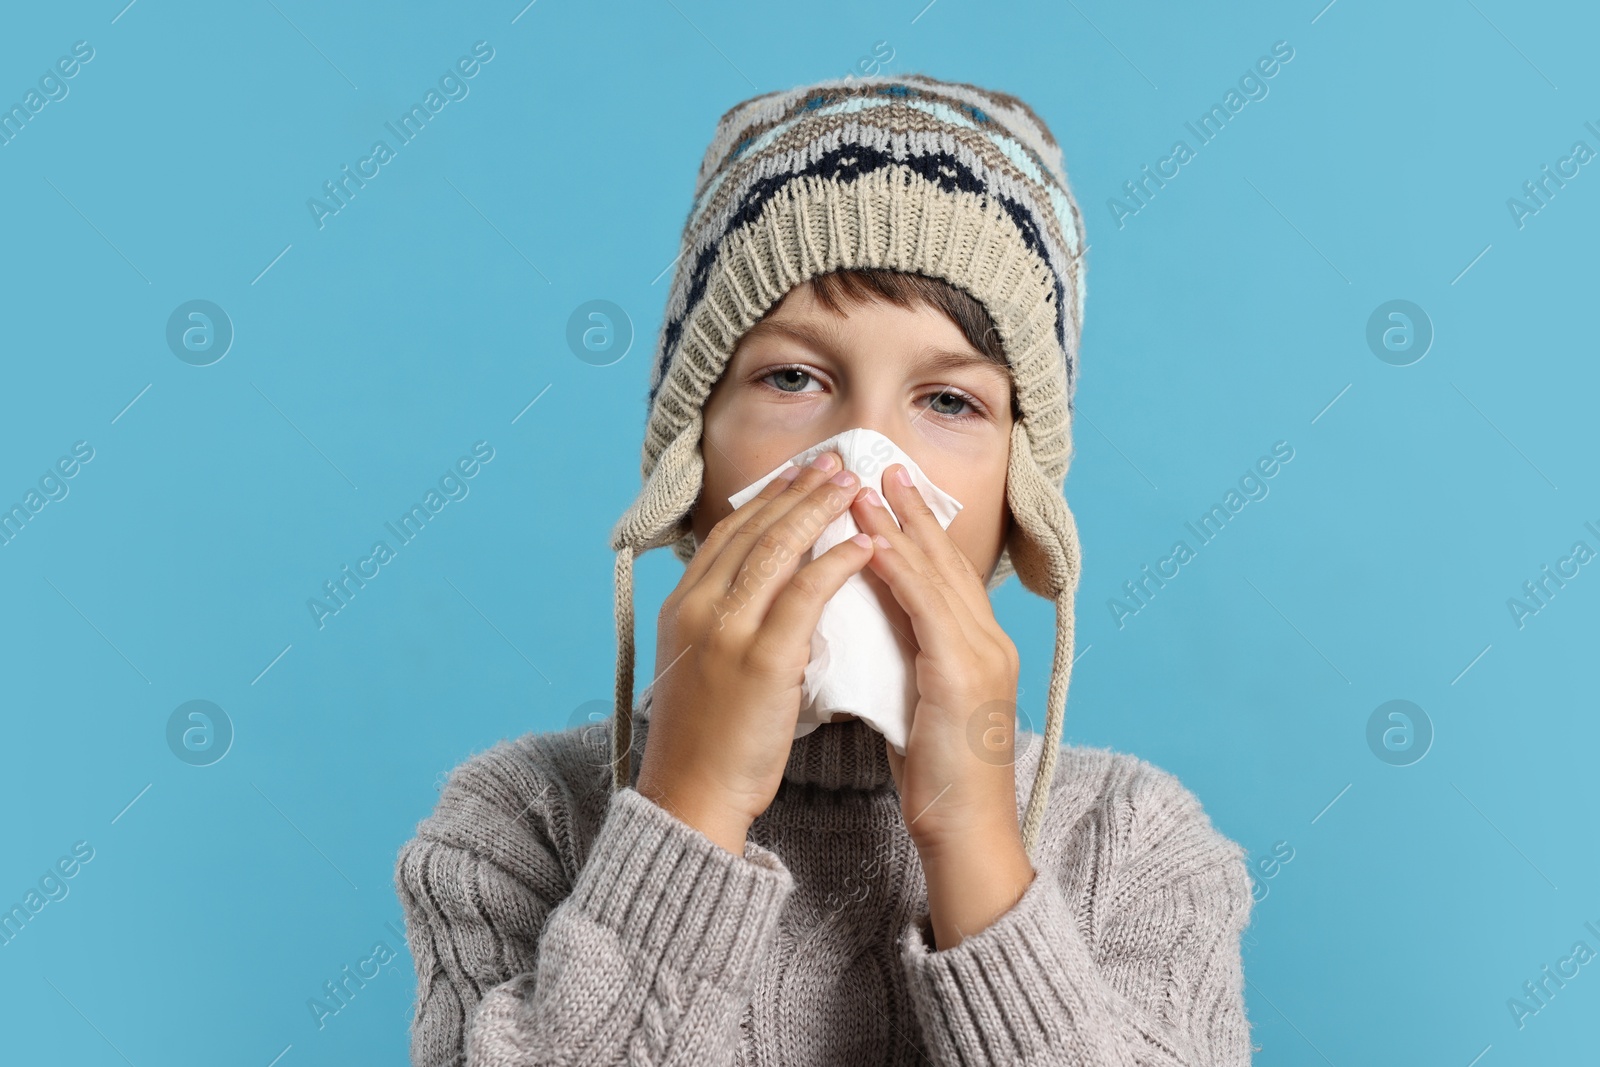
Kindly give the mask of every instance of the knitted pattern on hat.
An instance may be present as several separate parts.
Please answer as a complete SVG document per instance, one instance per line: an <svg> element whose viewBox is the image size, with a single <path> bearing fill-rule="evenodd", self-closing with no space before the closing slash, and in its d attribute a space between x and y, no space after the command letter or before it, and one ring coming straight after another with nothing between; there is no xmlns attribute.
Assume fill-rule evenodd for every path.
<svg viewBox="0 0 1600 1067"><path fill-rule="evenodd" d="M831 80L750 98L724 113L701 165L651 373L640 495L613 528L618 659L613 726L614 789L629 784L634 662L633 570L638 554L668 544L685 564L696 550L689 519L701 492L703 406L744 333L795 287L824 272L861 268L892 269L941 279L971 294L991 314L1008 360L1021 416L1012 427L1005 494L1014 524L987 588L1015 573L1026 589L1055 602L1056 634L1042 755L1021 827L1025 847L1033 855L1061 737L1073 649L1074 606L1081 556L1075 522L1061 492L1071 456L1071 417L1084 303L1084 228L1055 138L1035 113L1013 95L911 74Z"/></svg>

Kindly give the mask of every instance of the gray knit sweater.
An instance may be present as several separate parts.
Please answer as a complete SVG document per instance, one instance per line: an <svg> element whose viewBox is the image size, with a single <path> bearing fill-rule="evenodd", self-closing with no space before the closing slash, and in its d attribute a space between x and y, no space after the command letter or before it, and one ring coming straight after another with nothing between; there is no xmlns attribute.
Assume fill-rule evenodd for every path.
<svg viewBox="0 0 1600 1067"><path fill-rule="evenodd" d="M1253 902L1242 848L1215 830L1195 797L1170 774L1132 756L1065 744L1060 751L1033 881L1018 903L983 930L942 951L932 947L923 870L902 818L881 735L857 720L826 725L795 741L780 792L752 828L743 857L730 853L631 788L609 794L608 725L506 740L455 768L434 810L399 853L395 877L419 984L409 1040L415 1067L585 1064L704 1067L824 1065L1241 1065L1251 1061L1239 942ZM1039 737L1021 733L1016 778L1020 813L1039 753ZM635 775L648 729L649 688L634 709Z"/></svg>

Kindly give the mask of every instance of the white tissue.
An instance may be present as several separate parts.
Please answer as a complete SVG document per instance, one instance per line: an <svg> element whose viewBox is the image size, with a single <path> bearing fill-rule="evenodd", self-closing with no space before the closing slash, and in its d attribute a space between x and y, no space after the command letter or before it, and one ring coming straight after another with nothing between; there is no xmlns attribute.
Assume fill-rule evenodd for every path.
<svg viewBox="0 0 1600 1067"><path fill-rule="evenodd" d="M855 573L825 605L811 640L811 657L804 675L801 707L794 738L803 737L839 713L854 714L885 736L898 754L903 755L917 699L914 668L915 651L909 622L890 591L867 581L865 568ZM886 436L869 428L859 426L814 444L729 498L732 507L740 507L787 467L807 465L817 454L834 448L850 470L888 502L881 486L884 468L901 462L942 527L947 528L964 505L936 486L925 476L915 462ZM848 510L822 530L811 549L798 561L801 566L861 531Z"/></svg>

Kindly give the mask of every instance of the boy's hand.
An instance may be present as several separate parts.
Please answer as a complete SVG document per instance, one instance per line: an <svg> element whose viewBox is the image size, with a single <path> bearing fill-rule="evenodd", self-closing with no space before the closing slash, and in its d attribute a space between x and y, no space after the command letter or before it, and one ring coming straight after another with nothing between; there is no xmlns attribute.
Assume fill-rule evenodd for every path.
<svg viewBox="0 0 1600 1067"><path fill-rule="evenodd" d="M872 544L848 539L801 567L798 563L827 525L844 513L860 485L835 451L829 451L791 477L781 475L712 528L660 610L650 727L636 789L732 852L742 854L747 830L774 798L790 755L812 636L826 602L873 556Z"/></svg>
<svg viewBox="0 0 1600 1067"><path fill-rule="evenodd" d="M915 486L898 480L905 467L897 463L884 471L883 489L904 530L867 489L854 502L852 514L863 531L888 540L871 554L870 571L885 582L911 621L916 647L916 681L919 697L903 758L886 743L909 832L926 859L932 854L963 849L974 841L1020 840L1013 767L1016 699L1020 660L1014 644L996 620L982 577L940 524Z"/></svg>
<svg viewBox="0 0 1600 1067"><path fill-rule="evenodd" d="M995 619L983 579L935 517L914 485L898 480L904 465L896 464L885 470L884 490L904 528L864 490L852 509L859 526L876 538L870 571L886 582L913 625L919 699L902 758L884 741L909 833L919 850L926 878L929 913L937 949L948 949L992 924L1023 896L1036 874L1022 842L1016 807L1013 763L1019 658L1014 645Z"/></svg>

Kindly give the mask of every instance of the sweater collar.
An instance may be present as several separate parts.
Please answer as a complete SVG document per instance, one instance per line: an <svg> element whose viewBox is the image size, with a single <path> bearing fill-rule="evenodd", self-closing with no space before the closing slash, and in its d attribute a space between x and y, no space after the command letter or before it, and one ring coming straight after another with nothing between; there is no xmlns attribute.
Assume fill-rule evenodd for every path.
<svg viewBox="0 0 1600 1067"><path fill-rule="evenodd" d="M813 785L830 789L876 790L892 786L893 780L884 736L859 718L821 725L793 741L783 778L788 782L798 785ZM638 701L636 721L642 720L643 732L647 731L653 686L646 686Z"/></svg>

